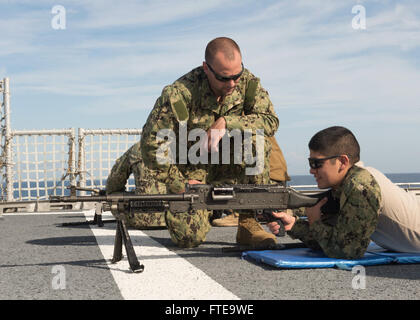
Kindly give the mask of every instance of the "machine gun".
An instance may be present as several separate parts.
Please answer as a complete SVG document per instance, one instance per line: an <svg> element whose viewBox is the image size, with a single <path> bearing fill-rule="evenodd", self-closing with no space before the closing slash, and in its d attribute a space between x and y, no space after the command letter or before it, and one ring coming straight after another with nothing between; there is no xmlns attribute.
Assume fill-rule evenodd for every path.
<svg viewBox="0 0 420 320"><path fill-rule="evenodd" d="M313 206L320 200L321 196L306 196L289 187L278 185L232 185L216 186L201 184L192 185L186 184L186 192L178 194L136 194L132 192L115 193L107 195L97 191L95 195L87 196L76 196L76 187L71 187L71 196L50 196L50 202L104 202L117 220L117 225L112 263L116 263L122 259L122 243L124 243L130 267L133 272L142 272L145 267L139 263L136 255L125 223L124 216L129 215L142 214L150 212L162 212L168 210L174 214L186 212L193 214L198 210L252 210L258 215L265 215L268 221L275 221L271 212ZM278 221L281 226L282 222Z"/></svg>

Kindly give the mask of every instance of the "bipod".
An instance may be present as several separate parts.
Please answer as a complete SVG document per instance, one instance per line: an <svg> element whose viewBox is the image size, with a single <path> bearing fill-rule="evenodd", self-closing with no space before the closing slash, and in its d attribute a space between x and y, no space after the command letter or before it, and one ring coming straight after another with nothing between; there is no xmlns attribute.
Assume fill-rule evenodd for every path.
<svg viewBox="0 0 420 320"><path fill-rule="evenodd" d="M122 251L122 244L124 243L130 268L134 273L139 273L144 271L144 265L140 264L133 247L132 242L125 224L124 220L117 220L116 235L115 237L113 259L112 257L111 263L116 263L121 260L123 256Z"/></svg>

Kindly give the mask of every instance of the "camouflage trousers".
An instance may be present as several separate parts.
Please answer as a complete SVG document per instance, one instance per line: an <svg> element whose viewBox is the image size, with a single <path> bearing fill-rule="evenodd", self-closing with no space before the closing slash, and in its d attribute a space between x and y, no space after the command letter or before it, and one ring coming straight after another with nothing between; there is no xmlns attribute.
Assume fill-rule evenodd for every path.
<svg viewBox="0 0 420 320"><path fill-rule="evenodd" d="M174 214L167 212L165 216L168 228L172 241L180 247L195 247L204 242L207 234L211 228L210 220L212 212L204 210L198 211L194 214L188 213ZM235 164L233 160L233 153L231 153L231 162L228 164L212 164L208 166L207 182L213 185L228 184L268 184L273 183L269 177L269 157L271 148L270 144L266 142L264 150L265 151L262 171L258 174L254 175L246 175L246 166L244 163L240 164ZM254 212L247 210L240 210L239 214L249 214Z"/></svg>
<svg viewBox="0 0 420 320"><path fill-rule="evenodd" d="M131 174L133 174L135 182L137 194L145 193L152 194L163 194L167 192L164 184L156 182L145 172L140 150L140 142L135 144L119 158L116 161L107 179L106 192L110 194L117 192L121 192L125 190L125 186ZM128 225L140 229L145 229L159 227L165 227L166 225L163 211L162 212L136 214L132 216L123 215Z"/></svg>
<svg viewBox="0 0 420 320"><path fill-rule="evenodd" d="M205 241L207 233L209 232L211 228L210 219L212 215L212 211L202 210L198 210L194 213L189 213L187 212L174 214L169 211L166 212L165 217L166 224L172 240L179 247L187 248L196 247ZM228 177L227 172L225 172L225 179L216 181L219 183L240 184L252 183L253 184L264 184L271 183L268 177L268 173L266 172L258 176L238 176L227 181L226 177ZM253 211L247 210L240 210L238 214L253 214ZM209 183L215 183L215 181L209 181ZM220 172L221 177L224 172Z"/></svg>
<svg viewBox="0 0 420 320"><path fill-rule="evenodd" d="M136 214L132 216L125 216L128 226L140 229L146 229L152 227L163 226L163 220L170 234L172 240L177 246L186 248L195 247L205 241L207 234L211 228L210 219L212 212L205 210L199 210L194 213L187 212L174 214L168 211L143 214ZM271 183L269 176L269 158L271 147L266 141L264 152L264 159L262 171L258 174L254 175L247 175L246 170L247 166L243 163L238 165L234 163L232 153L230 164L209 164L208 169L207 182L215 185L224 184L267 184ZM117 161L116 165L125 161L131 164L131 170L134 174L136 181L136 192L143 194L164 194L168 193L167 186L163 183L158 181L154 172L145 166L138 151L132 152L119 162ZM247 210L242 210L239 214L248 214L252 212Z"/></svg>
<svg viewBox="0 0 420 320"><path fill-rule="evenodd" d="M180 247L188 248L197 246L205 240L207 234L211 228L209 218L211 216L211 212L206 210L199 210L194 213L187 212L174 214L169 211L164 212L139 215L136 215L128 220L129 225L136 228L142 228L147 223L149 223L144 216L148 216L155 219L155 223L162 217L163 217L173 243ZM144 166L142 168L142 178L139 184L138 191L144 194L164 194L169 193L165 184L157 181L154 176L153 171Z"/></svg>

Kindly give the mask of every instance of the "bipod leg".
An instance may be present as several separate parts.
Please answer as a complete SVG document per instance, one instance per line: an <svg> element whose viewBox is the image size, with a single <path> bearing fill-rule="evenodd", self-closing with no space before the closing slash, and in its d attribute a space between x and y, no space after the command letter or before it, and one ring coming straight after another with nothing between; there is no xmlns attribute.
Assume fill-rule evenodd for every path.
<svg viewBox="0 0 420 320"><path fill-rule="evenodd" d="M140 264L133 247L132 242L127 229L124 221L120 219L119 227L126 251L129 264L132 271L136 273L142 272L144 269L144 265Z"/></svg>
<svg viewBox="0 0 420 320"><path fill-rule="evenodd" d="M114 248L113 257L111 261L111 263L116 263L122 259L122 235L120 226L121 222L120 220L117 220L116 231L115 239L114 244Z"/></svg>
<svg viewBox="0 0 420 320"><path fill-rule="evenodd" d="M90 224L95 224L99 226L97 227L103 227L104 225L102 218L102 215L99 215L95 213L93 221L92 220Z"/></svg>
<svg viewBox="0 0 420 320"><path fill-rule="evenodd" d="M103 221L102 220L102 203L95 203L95 214L94 218L93 223L98 225L98 227L103 227L104 225Z"/></svg>

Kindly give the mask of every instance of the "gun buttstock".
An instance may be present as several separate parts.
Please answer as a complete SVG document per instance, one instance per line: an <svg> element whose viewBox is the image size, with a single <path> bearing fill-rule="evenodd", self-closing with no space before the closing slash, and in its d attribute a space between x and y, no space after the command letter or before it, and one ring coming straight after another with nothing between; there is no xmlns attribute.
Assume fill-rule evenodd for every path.
<svg viewBox="0 0 420 320"><path fill-rule="evenodd" d="M307 196L300 193L293 189L289 189L289 195L288 208L291 209L295 209L303 207L309 207L313 206L317 203L318 203L320 199L312 197Z"/></svg>

